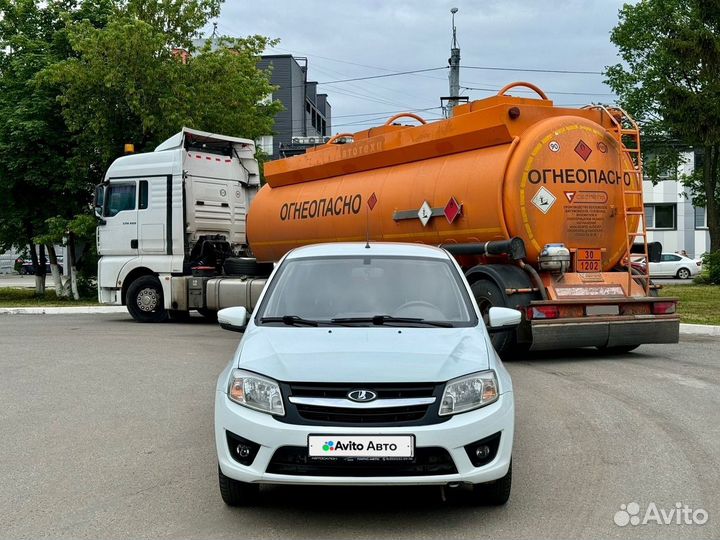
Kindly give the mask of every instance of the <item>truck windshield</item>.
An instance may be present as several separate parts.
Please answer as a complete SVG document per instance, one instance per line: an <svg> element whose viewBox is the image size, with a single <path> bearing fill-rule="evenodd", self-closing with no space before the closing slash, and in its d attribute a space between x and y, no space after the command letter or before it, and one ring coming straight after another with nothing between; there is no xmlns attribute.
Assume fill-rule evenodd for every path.
<svg viewBox="0 0 720 540"><path fill-rule="evenodd" d="M430 326L435 327L474 326L478 322L461 277L450 261L436 258L404 257L344 257L317 257L286 260L279 269L257 314L256 323L261 324L307 326L321 324L351 326Z"/></svg>

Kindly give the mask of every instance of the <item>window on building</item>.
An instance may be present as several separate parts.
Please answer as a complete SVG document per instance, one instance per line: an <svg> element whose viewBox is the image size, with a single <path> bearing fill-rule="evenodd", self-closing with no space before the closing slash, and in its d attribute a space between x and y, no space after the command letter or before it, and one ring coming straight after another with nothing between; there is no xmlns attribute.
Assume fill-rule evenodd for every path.
<svg viewBox="0 0 720 540"><path fill-rule="evenodd" d="M122 211L135 209L136 187L136 183L129 183L111 184L107 191L105 201L105 217L113 217Z"/></svg>
<svg viewBox="0 0 720 540"><path fill-rule="evenodd" d="M645 206L646 227L649 229L676 229L676 204L653 204Z"/></svg>
<svg viewBox="0 0 720 540"><path fill-rule="evenodd" d="M708 229L707 220L706 207L694 207L695 229Z"/></svg>

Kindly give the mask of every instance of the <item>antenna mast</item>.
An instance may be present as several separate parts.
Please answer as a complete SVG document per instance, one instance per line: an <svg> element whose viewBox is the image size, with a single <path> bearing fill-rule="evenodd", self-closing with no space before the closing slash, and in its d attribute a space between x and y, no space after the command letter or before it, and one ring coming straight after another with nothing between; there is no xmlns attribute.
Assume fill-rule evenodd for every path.
<svg viewBox="0 0 720 540"><path fill-rule="evenodd" d="M448 116L451 116L453 108L459 104L460 90L460 49L457 40L457 35L455 23L455 15L458 11L458 8L454 7L450 10L452 15L452 34L451 55L449 59L449 88L448 111Z"/></svg>

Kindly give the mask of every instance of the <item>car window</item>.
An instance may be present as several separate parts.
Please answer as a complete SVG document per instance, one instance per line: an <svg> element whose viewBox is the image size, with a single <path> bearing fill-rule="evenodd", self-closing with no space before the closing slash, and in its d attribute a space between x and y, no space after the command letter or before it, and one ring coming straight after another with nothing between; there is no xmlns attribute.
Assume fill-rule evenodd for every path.
<svg viewBox="0 0 720 540"><path fill-rule="evenodd" d="M455 326L469 326L477 323L467 291L455 267L447 260L432 258L386 256L382 257L340 257L293 259L285 261L281 266L258 312L258 321L265 317L279 317L290 315L326 322L339 318L365 318L381 315L414 318L451 323Z"/></svg>

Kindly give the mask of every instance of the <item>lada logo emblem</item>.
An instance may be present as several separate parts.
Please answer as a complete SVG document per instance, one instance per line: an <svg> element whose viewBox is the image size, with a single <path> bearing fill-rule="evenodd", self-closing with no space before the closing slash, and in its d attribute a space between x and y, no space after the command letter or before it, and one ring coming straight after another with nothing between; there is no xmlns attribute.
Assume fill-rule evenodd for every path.
<svg viewBox="0 0 720 540"><path fill-rule="evenodd" d="M377 393L373 391L369 390L355 390L348 392L347 397L351 400L357 402L368 402L373 400L377 398Z"/></svg>

